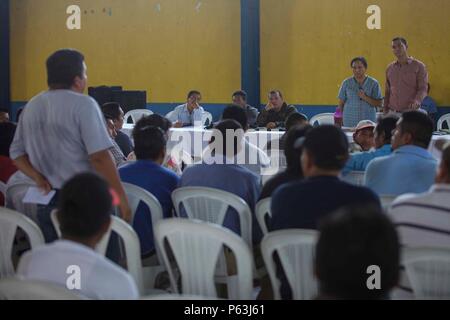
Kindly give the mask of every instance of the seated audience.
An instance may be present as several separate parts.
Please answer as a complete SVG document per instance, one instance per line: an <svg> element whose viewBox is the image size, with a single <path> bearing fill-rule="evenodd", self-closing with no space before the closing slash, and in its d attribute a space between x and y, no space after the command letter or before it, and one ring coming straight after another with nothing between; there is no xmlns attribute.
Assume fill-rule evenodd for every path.
<svg viewBox="0 0 450 320"><path fill-rule="evenodd" d="M365 184L380 195L400 195L406 193L418 193L425 192L433 185L437 162L427 150L432 138L433 128L433 124L430 118L426 114L416 111L404 112L397 124L392 140L392 146L393 152L391 155L374 159L368 165L365 176Z"/></svg>
<svg viewBox="0 0 450 320"><path fill-rule="evenodd" d="M0 123L9 122L9 120L10 122L9 113L8 109L4 108L0 108Z"/></svg>
<svg viewBox="0 0 450 320"><path fill-rule="evenodd" d="M304 126L308 124L308 120L307 116L301 113L295 112L297 113L292 113L286 120L285 124L285 128L286 132L280 139L276 140L269 141L266 146L266 150L269 152L270 150L275 149L278 145L278 150L284 150L287 134L291 129L292 128L296 126Z"/></svg>
<svg viewBox="0 0 450 320"><path fill-rule="evenodd" d="M392 133L395 129L398 118L393 116L387 116L379 119L377 124L374 130L375 150L351 154L349 160L346 164L342 172L344 176L351 171L365 171L369 162L376 158L388 155L392 153L391 138L392 140Z"/></svg>
<svg viewBox="0 0 450 320"><path fill-rule="evenodd" d="M290 183L282 186L275 191L272 198L272 218L269 227L271 231L293 228L312 229L317 229L320 219L334 211L344 206L360 204L373 205L380 207L380 202L376 194L364 187L355 186L342 181L338 177L348 158L348 141L346 135L337 127L330 125L326 125L312 128L304 138L298 139L295 147L302 147L301 164L305 180Z"/></svg>
<svg viewBox="0 0 450 320"><path fill-rule="evenodd" d="M237 121L228 119L220 122L215 126L212 138L210 142L210 151L211 155L200 164L187 168L183 173L179 186L182 187L206 187L218 189L232 193L240 197L247 202L253 213L260 193L260 177L240 165L234 164L236 155L240 150L244 133L242 127ZM240 234L239 220L234 210L229 210L226 215L223 225L236 233ZM262 234L255 217L253 216L253 241L257 244L260 240ZM236 133L241 132L233 137L233 140L229 140L230 136L225 135L227 130L232 130ZM233 151L231 155L227 153L227 145L229 150Z"/></svg>
<svg viewBox="0 0 450 320"><path fill-rule="evenodd" d="M152 115L143 117L140 121L141 123L141 127L150 126L155 126L160 128L165 134L166 140L169 140L170 133L169 131L173 124L166 118L162 116L157 114ZM163 166L181 176L182 170L182 161L180 156L175 152L173 153L167 153L163 162ZM134 152L131 152L127 159L129 161L135 161L136 157Z"/></svg>
<svg viewBox="0 0 450 320"><path fill-rule="evenodd" d="M302 151L302 147L295 147L295 143L299 138L304 137L307 132L313 127L309 125L304 126L297 126L290 129L286 134L284 154L286 158L287 167L284 171L279 173L267 181L263 187L260 197L260 199L271 197L274 191L280 186L287 183L303 179L303 173L299 159L300 159Z"/></svg>
<svg viewBox="0 0 450 320"><path fill-rule="evenodd" d="M109 150L111 153L114 159L116 166L118 167L123 164L126 160L126 158L122 152L118 144L116 143L115 138L117 134L117 133L113 120L107 116L105 117L108 133L111 137L111 141L113 145Z"/></svg>
<svg viewBox="0 0 450 320"><path fill-rule="evenodd" d="M116 135L114 139L120 148L120 149L126 158L133 150L133 146L130 138L124 133L120 130L123 128L124 120L124 113L119 103L113 102L103 104L101 108L104 115L108 118L112 119L116 131Z"/></svg>
<svg viewBox="0 0 450 320"><path fill-rule="evenodd" d="M242 144L243 144L235 158L236 159L235 163L244 167L248 169L258 175L262 174L262 170L270 165L270 159L266 153L255 145L250 142L245 138L241 140ZM245 133L248 129L248 123L247 116L244 109L236 105L228 105L224 110L222 115L222 119L225 120L229 119L237 121L242 127Z"/></svg>
<svg viewBox="0 0 450 320"><path fill-rule="evenodd" d="M355 146L355 151L368 151L375 147L374 134L374 129L376 125L375 123L369 120L364 120L359 122L353 135L353 139Z"/></svg>
<svg viewBox="0 0 450 320"><path fill-rule="evenodd" d="M16 125L10 122L0 122L0 181L6 184L11 176L18 170L10 158L9 150L15 134L16 129ZM2 206L6 203L3 195L4 194L0 193L0 206Z"/></svg>
<svg viewBox="0 0 450 320"><path fill-rule="evenodd" d="M193 90L188 93L187 101L184 105L177 106L168 118L172 122L175 128L179 128L187 126L203 126L202 119L204 109L200 106L201 96L201 92Z"/></svg>
<svg viewBox="0 0 450 320"><path fill-rule="evenodd" d="M232 100L233 104L237 105L244 109L245 112L247 116L248 123L248 127L255 127L256 125L256 120L258 116L259 112L258 109L247 104L247 94L245 91L241 90L233 93Z"/></svg>
<svg viewBox="0 0 450 320"><path fill-rule="evenodd" d="M171 195L176 188L179 182L179 177L173 172L161 166L166 156L166 139L164 131L158 127L154 126L148 126L145 119L140 119L133 130L133 138L135 145L136 162L127 165L119 169L119 173L122 181L128 183L138 186L149 192L156 197L162 206L164 219L172 216L173 205ZM153 228L150 210L145 204L140 203L135 214L133 225L140 239L142 256L147 256L154 253L154 243Z"/></svg>
<svg viewBox="0 0 450 320"><path fill-rule="evenodd" d="M397 285L399 278L400 245L394 225L380 210L363 206L342 209L325 218L320 225L320 235L316 246L315 261L315 273L319 283L319 294L317 299L366 300L375 300L388 299L391 290ZM379 288L370 290L367 283L376 284L376 280L370 282L370 275L375 276L375 271L369 271L368 267L373 265L379 267Z"/></svg>
<svg viewBox="0 0 450 320"><path fill-rule="evenodd" d="M62 239L50 244L36 248L24 254L20 261L17 271L18 276L25 279L43 281L66 287L69 275L68 271L70 266L75 265L79 267L80 277L80 288L73 291L85 298L94 299L137 299L139 295L135 281L127 272L95 251L97 245L109 229L111 222L111 216L113 209L113 199L118 198L113 193L107 182L95 174L85 173L76 176L69 180L62 188L57 209L57 217L59 221L62 235Z"/></svg>
<svg viewBox="0 0 450 320"><path fill-rule="evenodd" d="M437 118L436 117L438 110L437 104L436 103L433 98L429 95L430 93L431 87L429 83L428 82L427 95L422 102L421 107L421 109L427 111L428 115L432 120L435 125Z"/></svg>
<svg viewBox="0 0 450 320"><path fill-rule="evenodd" d="M294 105L288 105L283 99L282 93L278 90L274 90L269 93L269 101L265 108L262 110L257 119L257 127L264 127L268 129L282 128L285 124L286 119L292 114L298 112Z"/></svg>

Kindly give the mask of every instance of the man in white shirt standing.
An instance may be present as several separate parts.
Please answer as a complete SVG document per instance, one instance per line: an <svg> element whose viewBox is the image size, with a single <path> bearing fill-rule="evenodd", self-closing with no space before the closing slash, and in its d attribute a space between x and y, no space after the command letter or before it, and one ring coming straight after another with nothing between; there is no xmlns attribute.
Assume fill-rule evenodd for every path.
<svg viewBox="0 0 450 320"><path fill-rule="evenodd" d="M203 125L202 118L204 111L203 107L200 106L201 96L201 92L194 90L188 92L187 103L176 107L173 111L168 118L173 123L173 127L178 128L189 126L199 126Z"/></svg>
<svg viewBox="0 0 450 320"><path fill-rule="evenodd" d="M135 281L126 271L94 251L97 245L110 227L113 205L117 204L118 198L105 180L93 173L82 173L69 180L62 189L58 203L57 214L63 239L37 248L24 254L20 261L17 271L18 277L26 279L47 282L64 287L85 298L94 299L138 299L139 295Z"/></svg>
<svg viewBox="0 0 450 320"><path fill-rule="evenodd" d="M55 231L50 220L50 213L56 205L58 191L66 181L79 173L89 171L95 171L105 178L121 199L120 209L122 217L129 222L131 218L131 212L113 160L109 150L113 145L107 132L104 118L97 103L91 98L83 94L87 84L86 66L83 55L78 51L70 49L63 49L52 54L47 60L47 79L49 90L41 93L33 98L27 104L20 118L19 124L10 151L10 156L15 162L17 168L33 180L39 188L47 194L53 189L57 190L56 194L47 206L38 206L37 216L47 242L51 242L57 238Z"/></svg>

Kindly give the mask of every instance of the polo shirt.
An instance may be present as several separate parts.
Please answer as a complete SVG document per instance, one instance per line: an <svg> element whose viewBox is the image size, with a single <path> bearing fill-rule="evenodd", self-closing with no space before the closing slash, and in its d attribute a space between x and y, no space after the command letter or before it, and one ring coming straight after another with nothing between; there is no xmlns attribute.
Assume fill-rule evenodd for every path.
<svg viewBox="0 0 450 320"><path fill-rule="evenodd" d="M184 105L177 106L172 113L169 118L170 121L175 122L179 121L185 126L189 126L198 125L203 126L202 117L204 111L203 107L200 106L199 108L193 110L191 114L188 109L187 104L182 104Z"/></svg>
<svg viewBox="0 0 450 320"><path fill-rule="evenodd" d="M24 279L42 281L47 282L67 288L67 281L71 274L68 270L70 266L78 266L80 273L80 289L75 289L74 293L79 295L85 298L103 300L130 300L139 298L139 293L135 281L128 272L112 262L92 249L76 242L65 240L59 240L54 243L34 248L23 255L20 261L17 271L17 276Z"/></svg>
<svg viewBox="0 0 450 320"><path fill-rule="evenodd" d="M433 185L436 172L437 162L431 154L426 149L412 145L405 145L395 150L391 155L374 159L368 165L365 176L365 185L380 195L399 195L407 193L418 193L425 192Z"/></svg>
<svg viewBox="0 0 450 320"><path fill-rule="evenodd" d="M120 178L124 182L138 186L147 191L157 198L160 203L163 210L163 217L166 218L172 217L173 205L171 195L176 188L179 182L179 176L173 172L150 160L139 160L135 162L124 166L119 169ZM136 211L133 223L133 227L138 234L141 245L141 251L143 255L151 253L154 249L154 235L150 211L146 204L140 203Z"/></svg>
<svg viewBox="0 0 450 320"><path fill-rule="evenodd" d="M391 144L387 144L382 146L382 147L372 151L362 152L352 154L346 164L342 172L344 176L353 171L365 171L368 165L373 159L389 155L392 153L392 148Z"/></svg>

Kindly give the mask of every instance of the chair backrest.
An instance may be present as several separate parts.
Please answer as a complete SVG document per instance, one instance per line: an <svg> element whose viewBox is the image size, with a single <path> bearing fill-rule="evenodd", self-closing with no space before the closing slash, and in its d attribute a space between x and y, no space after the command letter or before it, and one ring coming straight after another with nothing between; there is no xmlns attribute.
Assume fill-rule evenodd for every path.
<svg viewBox="0 0 450 320"><path fill-rule="evenodd" d="M281 284L277 277L276 265L273 259L274 253L277 253L281 264L292 291L294 300L299 300L312 299L318 292L318 287L317 282L314 277L313 269L315 248L318 237L318 232L313 230L290 229L272 232L266 235L263 239L261 245L261 249L264 261L271 280L273 290L274 290L275 299L280 300L281 296L280 292Z"/></svg>
<svg viewBox="0 0 450 320"><path fill-rule="evenodd" d="M211 125L213 121L213 117L211 113L206 111L203 111L202 118L202 124L205 125Z"/></svg>
<svg viewBox="0 0 450 320"><path fill-rule="evenodd" d="M25 195L30 187L35 187L36 185L31 182L23 182L21 183L15 183L11 185L8 185L6 190L5 205L8 208L26 215L28 217L35 222L37 222L37 204L23 203L23 199Z"/></svg>
<svg viewBox="0 0 450 320"><path fill-rule="evenodd" d="M403 259L402 263L405 268L407 276L413 290L414 294L417 299L450 299L450 248L417 248L405 247L403 250Z"/></svg>
<svg viewBox="0 0 450 320"><path fill-rule="evenodd" d="M131 226L123 220L115 216L111 216L112 219L110 228L97 245L96 250L99 254L106 255L107 248L110 238L112 230L122 239L126 258L127 268L128 271L135 281L141 294L144 292L143 275L140 244L137 234ZM51 213L51 220L59 237L61 237L60 225L59 224L56 213L58 211L54 210Z"/></svg>
<svg viewBox="0 0 450 320"><path fill-rule="evenodd" d="M171 119L175 113L174 109L173 111L171 111L168 113L167 113L165 117L170 120L173 121L173 119Z"/></svg>
<svg viewBox="0 0 450 320"><path fill-rule="evenodd" d="M447 130L450 129L450 113L446 114L444 114L444 115L440 117L437 123L437 130L443 130L444 128L444 123L448 124L447 125Z"/></svg>
<svg viewBox="0 0 450 320"><path fill-rule="evenodd" d="M396 195L379 195L381 203L383 209L387 210L391 205L393 202L398 196Z"/></svg>
<svg viewBox="0 0 450 320"><path fill-rule="evenodd" d="M2 207L0 207L0 278L8 277L15 273L12 261L11 261L14 238L18 227L24 231L28 238L31 248L34 248L45 243L44 237L39 227L30 219L21 213Z"/></svg>
<svg viewBox="0 0 450 320"><path fill-rule="evenodd" d="M0 183L0 193L2 194L5 201L6 203L6 186L1 180Z"/></svg>
<svg viewBox="0 0 450 320"><path fill-rule="evenodd" d="M261 200L256 204L256 206L255 211L257 220L260 227L265 236L268 232L268 228L266 220L268 216L270 218L272 217L271 208L271 198L266 198Z"/></svg>
<svg viewBox="0 0 450 320"><path fill-rule="evenodd" d="M319 126L320 125L333 124L334 126L334 114L332 113L323 113L316 115L311 118L310 123L313 127L317 121Z"/></svg>
<svg viewBox="0 0 450 320"><path fill-rule="evenodd" d="M218 225L195 220L176 218L159 221L155 228L155 236L157 245L162 254L165 266L168 271L173 291L178 294L179 292L166 247L167 242L175 259L181 275L182 294L197 295L209 297L217 297L217 293L214 278L217 263L226 246L234 255L237 268L236 296L229 296L230 299L250 300L252 296L253 280L252 272L253 268L252 255L249 246L238 236L232 232Z"/></svg>
<svg viewBox="0 0 450 320"><path fill-rule="evenodd" d="M126 113L124 117L124 122L127 123L129 118L131 117L132 121L134 124L138 122L142 117L147 116L154 114L153 112L147 109L135 109L137 110L132 110Z"/></svg>
<svg viewBox="0 0 450 320"><path fill-rule="evenodd" d="M252 245L252 233L251 210L246 202L241 198L231 193L218 189L203 187L183 187L173 191L172 198L177 216L181 217L182 205L188 218L192 219L196 219L221 225L223 224L228 208L230 207L236 210L239 216L241 235L247 244Z"/></svg>
<svg viewBox="0 0 450 320"><path fill-rule="evenodd" d="M52 285L54 284L38 281L26 280L22 280L15 278L8 278L0 281L0 300L81 300L83 298L75 294L69 290L63 287Z"/></svg>
<svg viewBox="0 0 450 320"><path fill-rule="evenodd" d="M342 177L342 180L355 185L362 186L364 185L365 173L364 171L352 171Z"/></svg>

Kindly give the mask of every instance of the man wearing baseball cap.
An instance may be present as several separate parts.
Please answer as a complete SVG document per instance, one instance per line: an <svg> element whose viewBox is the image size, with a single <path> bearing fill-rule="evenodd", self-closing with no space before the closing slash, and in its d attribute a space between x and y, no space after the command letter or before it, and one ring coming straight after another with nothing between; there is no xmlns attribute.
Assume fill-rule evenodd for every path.
<svg viewBox="0 0 450 320"><path fill-rule="evenodd" d="M369 120L363 120L358 123L353 137L354 142L357 146L357 149L353 151L368 151L375 147L374 133L374 129L376 125L373 121Z"/></svg>

